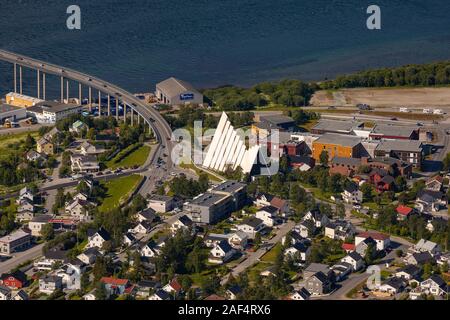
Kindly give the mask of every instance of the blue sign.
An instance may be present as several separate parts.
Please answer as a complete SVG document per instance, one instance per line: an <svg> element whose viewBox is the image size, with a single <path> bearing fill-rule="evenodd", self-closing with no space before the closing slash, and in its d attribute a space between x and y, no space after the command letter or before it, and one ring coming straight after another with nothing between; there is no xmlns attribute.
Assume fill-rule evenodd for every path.
<svg viewBox="0 0 450 320"><path fill-rule="evenodd" d="M184 93L186 94L181 94L180 96L180 100L185 101L189 100L193 100L194 98L194 94L192 93Z"/></svg>

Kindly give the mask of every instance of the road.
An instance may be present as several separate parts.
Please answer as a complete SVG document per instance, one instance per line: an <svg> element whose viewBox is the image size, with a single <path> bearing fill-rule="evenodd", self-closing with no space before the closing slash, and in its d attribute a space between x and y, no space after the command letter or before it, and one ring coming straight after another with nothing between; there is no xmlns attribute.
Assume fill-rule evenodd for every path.
<svg viewBox="0 0 450 320"><path fill-rule="evenodd" d="M45 244L39 244L25 251L17 253L14 254L12 258L3 262L0 262L0 274L9 272L12 268L13 269L19 265L30 260L34 260L42 255L42 249L44 245Z"/></svg>
<svg viewBox="0 0 450 320"><path fill-rule="evenodd" d="M286 222L288 223L283 224L280 228L276 233L276 236L271 239L265 244L264 248L261 248L255 252L247 254L247 258L239 264L233 268L231 272L233 276L237 276L248 268L259 262L262 257L279 242L281 241L283 237L289 233L295 226L295 222L291 221ZM222 280L221 283L225 284L228 279L229 275L228 273Z"/></svg>

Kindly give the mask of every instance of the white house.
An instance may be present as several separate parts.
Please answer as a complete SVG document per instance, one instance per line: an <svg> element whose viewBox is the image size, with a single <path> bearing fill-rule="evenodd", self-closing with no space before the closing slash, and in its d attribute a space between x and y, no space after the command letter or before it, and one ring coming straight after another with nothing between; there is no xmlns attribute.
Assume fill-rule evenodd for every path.
<svg viewBox="0 0 450 320"><path fill-rule="evenodd" d="M183 215L176 221L171 225L171 232L175 234L176 233L181 229L187 230L191 228L193 224L193 222L187 215Z"/></svg>
<svg viewBox="0 0 450 320"><path fill-rule="evenodd" d="M82 271L80 267L80 266L75 265L70 263L64 265L59 269L54 272L54 275L61 278L63 286L67 289L70 290L77 290L81 289L81 281L80 283Z"/></svg>
<svg viewBox="0 0 450 320"><path fill-rule="evenodd" d="M341 194L343 201L349 204L351 204L362 203L363 199L363 195L361 191L359 190L357 185L352 183L345 187L343 192Z"/></svg>
<svg viewBox="0 0 450 320"><path fill-rule="evenodd" d="M342 220L338 220L328 224L325 228L325 236L332 239L336 240L340 240L344 241L348 238L350 238L354 236L356 230L352 223L348 221Z"/></svg>
<svg viewBox="0 0 450 320"><path fill-rule="evenodd" d="M263 221L263 223L267 226L272 227L277 224L277 217L278 209L272 206L265 206L256 212L256 218L257 218Z"/></svg>
<svg viewBox="0 0 450 320"><path fill-rule="evenodd" d="M324 227L329 224L330 221L328 217L320 212L318 209L314 209L305 214L305 215L302 220L302 221L306 221L310 220L311 221L315 224L316 228L320 228Z"/></svg>
<svg viewBox="0 0 450 320"><path fill-rule="evenodd" d="M94 233L92 231L90 236L88 231L88 243L86 247L87 248L91 248L95 247L101 249L103 245L105 242L110 240L111 239L110 235L105 229L101 227L98 231Z"/></svg>
<svg viewBox="0 0 450 320"><path fill-rule="evenodd" d="M341 259L341 262L344 262L350 264L352 267L353 271L357 271L364 267L364 259L357 252L353 251L354 252L350 252L348 255Z"/></svg>
<svg viewBox="0 0 450 320"><path fill-rule="evenodd" d="M261 231L265 228L265 224L264 223L261 219L255 218L250 218L245 220L240 224L237 227L238 230L243 232L247 234L250 239L254 239L257 233Z"/></svg>
<svg viewBox="0 0 450 320"><path fill-rule="evenodd" d="M289 297L290 300L294 300L299 301L309 300L311 295L308 290L303 287L303 288L300 289L293 292Z"/></svg>
<svg viewBox="0 0 450 320"><path fill-rule="evenodd" d="M39 291L46 294L51 294L55 291L63 288L62 279L61 277L53 275L49 275L44 277L39 280Z"/></svg>
<svg viewBox="0 0 450 320"><path fill-rule="evenodd" d="M377 232L363 232L358 234L357 234L355 238L355 246L358 246L359 243L370 237L371 238L376 242L376 246L378 251L380 251L384 250L389 247L390 243L390 239L389 235L384 234Z"/></svg>
<svg viewBox="0 0 450 320"><path fill-rule="evenodd" d="M297 258L301 262L305 262L308 258L310 254L311 250L311 247L306 245L303 243L296 243L296 244L290 247L285 250L285 255L286 257Z"/></svg>
<svg viewBox="0 0 450 320"><path fill-rule="evenodd" d="M157 256L159 253L160 252L158 247L157 246L154 242L155 241L149 241L145 245L144 244L140 250L140 253L142 257L151 258Z"/></svg>
<svg viewBox="0 0 450 320"><path fill-rule="evenodd" d="M248 239L249 238L247 234L245 232L241 231L237 231L230 236L228 240L229 244L235 249L245 249L247 245Z"/></svg>
<svg viewBox="0 0 450 320"><path fill-rule="evenodd" d="M421 238L411 249L411 251L418 253L423 252L428 252L433 255L439 254L442 251L440 245L434 242L428 240L422 239Z"/></svg>
<svg viewBox="0 0 450 320"><path fill-rule="evenodd" d="M220 264L228 262L233 256L235 252L233 248L231 247L227 241L223 240L214 246L214 248L210 251L210 255L208 259L209 262L212 263Z"/></svg>
<svg viewBox="0 0 450 320"><path fill-rule="evenodd" d="M436 275L432 275L429 279L425 280L420 283L420 288L426 293L436 296L441 296L448 293L449 286L447 284L440 276Z"/></svg>
<svg viewBox="0 0 450 320"><path fill-rule="evenodd" d="M96 247L93 247L86 250L77 256L78 259L87 265L91 265L95 263L97 256L101 255L100 254L100 253Z"/></svg>

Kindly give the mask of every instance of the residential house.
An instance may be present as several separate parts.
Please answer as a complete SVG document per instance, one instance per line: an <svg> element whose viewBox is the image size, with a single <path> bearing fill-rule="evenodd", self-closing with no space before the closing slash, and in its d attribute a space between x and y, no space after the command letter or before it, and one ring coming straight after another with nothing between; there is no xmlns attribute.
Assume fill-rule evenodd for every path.
<svg viewBox="0 0 450 320"><path fill-rule="evenodd" d="M0 301L4 301L11 300L12 294L12 290L6 287L0 286Z"/></svg>
<svg viewBox="0 0 450 320"><path fill-rule="evenodd" d="M422 270L418 267L414 265L408 265L404 267L399 269L398 269L394 275L395 277L404 279L408 281L415 279L420 275L421 271Z"/></svg>
<svg viewBox="0 0 450 320"><path fill-rule="evenodd" d="M53 215L37 215L28 223L28 227L31 231L31 235L35 237L40 237L42 236L41 232L44 226L48 224L49 224L53 217Z"/></svg>
<svg viewBox="0 0 450 320"><path fill-rule="evenodd" d="M309 300L311 295L309 291L305 288L303 287L302 289L296 290L290 295L289 296L289 300L303 301L308 300Z"/></svg>
<svg viewBox="0 0 450 320"><path fill-rule="evenodd" d="M12 300L19 301L24 301L29 300L29 297L27 293L23 290L19 290L13 295Z"/></svg>
<svg viewBox="0 0 450 320"><path fill-rule="evenodd" d="M327 294L331 292L333 287L333 285L329 278L323 273L319 271L307 279L306 280L305 285L304 287L314 296Z"/></svg>
<svg viewBox="0 0 450 320"><path fill-rule="evenodd" d="M15 221L18 222L22 222L29 221L33 219L35 215L34 211L25 210L23 211L19 211L16 213L16 217ZM34 209L34 206L33 207Z"/></svg>
<svg viewBox="0 0 450 320"><path fill-rule="evenodd" d="M266 226L262 220L254 217L253 217L245 219L241 224L240 223L237 227L238 230L243 232L247 234L250 239L254 239L257 233L261 232Z"/></svg>
<svg viewBox="0 0 450 320"><path fill-rule="evenodd" d="M176 221L172 224L170 228L172 233L174 234L178 232L180 230L188 230L193 226L193 222L187 215L183 215Z"/></svg>
<svg viewBox="0 0 450 320"><path fill-rule="evenodd" d="M254 204L259 208L271 206L277 208L279 212L279 214L283 216L284 215L288 213L289 209L289 205L287 201L275 196L265 193L258 193L258 194L255 199Z"/></svg>
<svg viewBox="0 0 450 320"><path fill-rule="evenodd" d="M80 134L81 132L86 131L88 130L88 126L83 122L79 120L75 122L74 122L70 128L69 127L69 132L74 133Z"/></svg>
<svg viewBox="0 0 450 320"><path fill-rule="evenodd" d="M301 221L305 221L309 220L313 222L316 228L320 228L324 227L330 223L330 219L325 215L321 213L319 209L314 209L305 214L305 215Z"/></svg>
<svg viewBox="0 0 450 320"><path fill-rule="evenodd" d="M63 288L62 278L58 276L53 275L49 275L39 279L39 291L46 294L51 294L57 290L62 290Z"/></svg>
<svg viewBox="0 0 450 320"><path fill-rule="evenodd" d="M346 239L351 238L353 237L356 231L356 230L352 223L348 221L344 220L336 220L336 221L329 223L325 228L325 236L332 239L345 241Z"/></svg>
<svg viewBox="0 0 450 320"><path fill-rule="evenodd" d="M239 295L242 293L242 288L238 285L232 285L226 292L226 297L230 300L237 300Z"/></svg>
<svg viewBox="0 0 450 320"><path fill-rule="evenodd" d="M310 278L310 277L319 272L321 272L326 275L329 279L331 279L332 273L328 265L319 263L310 263L303 271L303 278L306 279Z"/></svg>
<svg viewBox="0 0 450 320"><path fill-rule="evenodd" d="M242 231L235 231L228 239L228 241L232 248L239 250L242 250L246 248L247 246L249 236L244 232Z"/></svg>
<svg viewBox="0 0 450 320"><path fill-rule="evenodd" d="M149 297L149 300L159 301L163 301L174 300L173 296L169 294L169 293L164 290L160 289L161 290L157 290L153 295Z"/></svg>
<svg viewBox="0 0 450 320"><path fill-rule="evenodd" d="M92 229L88 230L88 243L86 247L87 249L95 247L101 249L106 241L109 241L111 238L110 234L102 227L97 231L93 231Z"/></svg>
<svg viewBox="0 0 450 320"><path fill-rule="evenodd" d="M353 250L362 256L365 257L367 252L368 247L372 245L373 246L374 246L376 250L378 250L376 241L373 238L369 237L365 239L357 244L357 246L355 243L355 249Z"/></svg>
<svg viewBox="0 0 450 320"><path fill-rule="evenodd" d="M380 251L384 250L390 246L390 239L389 235L380 233L378 232L364 232L357 234L355 238L355 244L357 247L359 243L370 237L371 238L376 242L376 246L378 251Z"/></svg>
<svg viewBox="0 0 450 320"><path fill-rule="evenodd" d="M118 295L129 294L133 291L134 287L129 283L131 282L127 279L120 279L109 277L104 277L100 280L104 285L108 296Z"/></svg>
<svg viewBox="0 0 450 320"><path fill-rule="evenodd" d="M20 213L23 213L25 217L30 215L31 213L33 216L36 211L36 208L32 202L26 198L20 200L20 204L17 210L19 214ZM30 214L27 214L28 211Z"/></svg>
<svg viewBox="0 0 450 320"><path fill-rule="evenodd" d="M343 281L348 275L352 273L353 269L353 267L351 264L344 262L339 262L329 268L333 271L335 280L336 282Z"/></svg>
<svg viewBox="0 0 450 320"><path fill-rule="evenodd" d="M1 275L0 280L0 285L7 287L11 289L16 290L20 289L26 286L28 282L26 274L19 270L10 273L8 273Z"/></svg>
<svg viewBox="0 0 450 320"><path fill-rule="evenodd" d="M181 285L176 278L173 278L168 284L163 287L163 290L170 294L170 295L175 296L175 297L180 295L181 294L183 290Z"/></svg>
<svg viewBox="0 0 450 320"><path fill-rule="evenodd" d="M45 155L38 152L34 150L31 150L26 153L26 158L27 160L32 162L36 161L38 162L46 160L47 158Z"/></svg>
<svg viewBox="0 0 450 320"><path fill-rule="evenodd" d="M446 207L447 205L447 200L445 196L442 192L438 191L424 190L420 190L417 196L416 203L416 208L421 212L437 212Z"/></svg>
<svg viewBox="0 0 450 320"><path fill-rule="evenodd" d="M156 219L157 218L155 210L152 209L152 208L148 208L146 209L141 211L137 213L137 218L138 222L142 222L146 221L150 223L153 223Z"/></svg>
<svg viewBox="0 0 450 320"><path fill-rule="evenodd" d="M152 224L150 222L146 221L141 221L143 222L140 222L132 229L129 231L135 234L146 234L150 232L152 228Z"/></svg>
<svg viewBox="0 0 450 320"><path fill-rule="evenodd" d="M48 140L44 137L41 137L36 143L36 151L41 154L49 155L53 155L55 152L54 148L54 144L50 141Z"/></svg>
<svg viewBox="0 0 450 320"><path fill-rule="evenodd" d="M442 176L438 175L430 178L425 182L425 188L428 190L438 192L442 190L443 184L443 180L444 180Z"/></svg>
<svg viewBox="0 0 450 320"><path fill-rule="evenodd" d="M231 260L235 253L235 251L229 244L226 240L223 240L214 246L214 248L210 251L210 255L208 259L208 262L218 264L226 263Z"/></svg>
<svg viewBox="0 0 450 320"><path fill-rule="evenodd" d="M70 263L64 265L53 273L53 274L62 279L62 283L63 287L69 290L80 290L81 288L81 282L82 266Z"/></svg>
<svg viewBox="0 0 450 320"><path fill-rule="evenodd" d="M344 262L350 264L352 267L353 271L358 271L364 267L365 263L363 257L359 254L357 252L353 251L354 252L350 252L348 255L341 259L341 262Z"/></svg>
<svg viewBox="0 0 450 320"><path fill-rule="evenodd" d="M35 200L35 195L33 191L29 188L27 187L25 187L21 189L19 193L19 197L17 201L17 204L20 204L22 200L28 200L29 203L33 204Z"/></svg>
<svg viewBox="0 0 450 320"><path fill-rule="evenodd" d="M67 258L67 252L59 249L57 248L52 248L54 249L47 250L42 258L35 262L34 262L33 266L39 270L40 271L49 271L53 269L56 265L66 262Z"/></svg>
<svg viewBox="0 0 450 320"><path fill-rule="evenodd" d="M357 204L362 203L363 199L363 194L355 183L351 183L344 187L344 191L341 194L342 198L345 203L352 204Z"/></svg>
<svg viewBox="0 0 450 320"><path fill-rule="evenodd" d="M296 232L298 232L301 237L304 238L311 238L316 234L318 229L316 225L313 220L305 220L299 224L295 227Z"/></svg>
<svg viewBox="0 0 450 320"><path fill-rule="evenodd" d="M442 296L449 293L449 287L447 284L440 276L436 275L432 275L429 279L425 280L420 283L420 288L421 288L423 292L436 296Z"/></svg>
<svg viewBox="0 0 450 320"><path fill-rule="evenodd" d="M354 251L355 251L356 247L354 243L343 243L342 245L342 249L347 253Z"/></svg>
<svg viewBox="0 0 450 320"><path fill-rule="evenodd" d="M211 248L215 247L216 245L222 241L228 241L230 236L232 235L228 234L222 234L208 233L204 238L204 242L206 246L206 247Z"/></svg>
<svg viewBox="0 0 450 320"><path fill-rule="evenodd" d="M160 213L165 213L171 211L175 208L176 203L173 197L158 195L153 195L149 200L148 202L149 208L153 209L155 212Z"/></svg>
<svg viewBox="0 0 450 320"><path fill-rule="evenodd" d="M256 214L256 218L257 218L263 221L263 222L266 226L271 227L275 226L278 222L277 216L279 209L272 206L265 206L257 211Z"/></svg>
<svg viewBox="0 0 450 320"><path fill-rule="evenodd" d="M137 283L136 288L136 296L143 298L147 298L150 296L150 292L156 289L157 290L161 289L161 285L159 282L150 280L142 280Z"/></svg>
<svg viewBox="0 0 450 320"><path fill-rule="evenodd" d="M418 253L423 252L427 252L431 254L432 255L436 255L442 252L441 246L438 244L429 240L421 239L412 247L411 246L411 251L414 252Z"/></svg>
<svg viewBox="0 0 450 320"><path fill-rule="evenodd" d="M156 257L160 252L160 250L157 245L153 240L151 240L147 242L140 248L140 254L142 257L151 258Z"/></svg>
<svg viewBox="0 0 450 320"><path fill-rule="evenodd" d="M98 248L94 247L87 249L83 252L77 256L78 259L87 265L93 265L100 254Z"/></svg>
<svg viewBox="0 0 450 320"><path fill-rule="evenodd" d="M81 154L85 156L90 155L97 155L103 152L104 152L104 150L86 141L85 141L80 145L79 149Z"/></svg>
<svg viewBox="0 0 450 320"><path fill-rule="evenodd" d="M388 293L392 295L402 292L406 288L407 284L405 282L402 278L392 277L385 281L380 285L378 289L379 291Z"/></svg>
<svg viewBox="0 0 450 320"><path fill-rule="evenodd" d="M99 164L96 157L92 155L73 154L72 156L71 154L71 169L73 172L82 173L94 173L99 171L100 169Z"/></svg>
<svg viewBox="0 0 450 320"><path fill-rule="evenodd" d="M134 235L130 233L126 233L123 237L123 244L126 246L131 246L136 240L137 239L133 236Z"/></svg>
<svg viewBox="0 0 450 320"><path fill-rule="evenodd" d="M418 253L414 253L406 257L405 260L407 264L416 265L423 265L430 262L434 261L434 259L432 255L428 252L422 252Z"/></svg>
<svg viewBox="0 0 450 320"><path fill-rule="evenodd" d="M397 219L401 221L408 219L409 217L413 215L415 211L414 210L413 208L402 205L400 205L396 208L397 214Z"/></svg>
<svg viewBox="0 0 450 320"><path fill-rule="evenodd" d="M292 246L286 249L285 252L285 256L288 257L295 259L297 263L301 264L305 263L309 256L311 251L311 246L304 245L306 244L304 243L297 243Z"/></svg>

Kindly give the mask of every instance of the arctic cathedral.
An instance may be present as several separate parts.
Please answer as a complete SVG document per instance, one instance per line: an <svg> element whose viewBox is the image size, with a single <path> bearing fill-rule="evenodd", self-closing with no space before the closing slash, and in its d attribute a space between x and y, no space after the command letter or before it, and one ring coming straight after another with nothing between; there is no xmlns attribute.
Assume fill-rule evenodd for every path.
<svg viewBox="0 0 450 320"><path fill-rule="evenodd" d="M221 172L225 171L230 165L234 171L240 166L242 169L243 173L250 173L257 159L259 153L260 147L259 145L255 145L247 149L244 138L234 129L225 112L223 112L212 141L210 145L203 163L203 166L210 169Z"/></svg>

